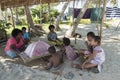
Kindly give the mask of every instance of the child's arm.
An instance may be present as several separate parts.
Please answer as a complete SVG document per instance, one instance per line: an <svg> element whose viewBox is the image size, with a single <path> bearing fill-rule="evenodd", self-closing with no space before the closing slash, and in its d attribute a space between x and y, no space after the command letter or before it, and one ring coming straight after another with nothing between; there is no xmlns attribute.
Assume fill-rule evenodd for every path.
<svg viewBox="0 0 120 80"><path fill-rule="evenodd" d="M52 57L49 61L48 65L47 63L47 68L45 69L49 70L53 65L53 60Z"/></svg>
<svg viewBox="0 0 120 80"><path fill-rule="evenodd" d="M84 43L87 49L89 49L88 42L86 40Z"/></svg>

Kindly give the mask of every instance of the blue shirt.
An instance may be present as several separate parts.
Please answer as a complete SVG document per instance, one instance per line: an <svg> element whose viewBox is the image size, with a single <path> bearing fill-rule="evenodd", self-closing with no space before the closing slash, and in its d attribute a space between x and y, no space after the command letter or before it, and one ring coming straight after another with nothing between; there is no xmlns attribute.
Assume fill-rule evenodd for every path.
<svg viewBox="0 0 120 80"><path fill-rule="evenodd" d="M29 37L28 32L25 32L23 35L24 40L25 39L28 39Z"/></svg>

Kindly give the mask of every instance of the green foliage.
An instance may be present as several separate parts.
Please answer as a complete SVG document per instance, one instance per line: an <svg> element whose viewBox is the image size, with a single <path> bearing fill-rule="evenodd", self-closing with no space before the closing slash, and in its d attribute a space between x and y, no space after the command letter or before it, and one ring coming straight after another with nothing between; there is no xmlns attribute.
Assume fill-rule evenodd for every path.
<svg viewBox="0 0 120 80"><path fill-rule="evenodd" d="M33 8L29 9L31 10L31 15L34 17L38 16L40 19L40 12L39 8Z"/></svg>
<svg viewBox="0 0 120 80"><path fill-rule="evenodd" d="M109 24L105 23L104 22L104 26L107 28L109 28Z"/></svg>
<svg viewBox="0 0 120 80"><path fill-rule="evenodd" d="M19 23L20 21L21 25L27 25L27 21L25 15L23 17L19 18Z"/></svg>
<svg viewBox="0 0 120 80"><path fill-rule="evenodd" d="M81 19L80 22L80 24L90 24L91 23L90 19Z"/></svg>
<svg viewBox="0 0 120 80"><path fill-rule="evenodd" d="M21 15L25 15L24 8L25 7L19 7L18 10L18 14Z"/></svg>
<svg viewBox="0 0 120 80"><path fill-rule="evenodd" d="M0 29L4 29L5 27L5 21L4 20L0 20Z"/></svg>
<svg viewBox="0 0 120 80"><path fill-rule="evenodd" d="M55 17L59 15L60 13L56 10L52 10L54 9L50 10L50 17Z"/></svg>
<svg viewBox="0 0 120 80"><path fill-rule="evenodd" d="M72 28L73 25L73 22L69 22L69 24Z"/></svg>
<svg viewBox="0 0 120 80"><path fill-rule="evenodd" d="M111 0L111 4L115 5L117 2L117 0Z"/></svg>

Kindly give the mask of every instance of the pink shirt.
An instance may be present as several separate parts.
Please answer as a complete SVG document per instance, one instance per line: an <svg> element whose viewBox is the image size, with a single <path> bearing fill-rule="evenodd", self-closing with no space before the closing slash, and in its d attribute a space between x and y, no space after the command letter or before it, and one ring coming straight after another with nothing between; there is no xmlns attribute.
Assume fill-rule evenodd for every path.
<svg viewBox="0 0 120 80"><path fill-rule="evenodd" d="M67 58L71 60L74 60L77 56L72 47L71 46L67 46L65 47Z"/></svg>
<svg viewBox="0 0 120 80"><path fill-rule="evenodd" d="M22 37L20 38L20 42L18 44L15 38L14 37L10 37L12 38L9 38L6 45L5 50L6 51L10 50L10 46L14 44L16 49L19 49L24 43L24 41Z"/></svg>

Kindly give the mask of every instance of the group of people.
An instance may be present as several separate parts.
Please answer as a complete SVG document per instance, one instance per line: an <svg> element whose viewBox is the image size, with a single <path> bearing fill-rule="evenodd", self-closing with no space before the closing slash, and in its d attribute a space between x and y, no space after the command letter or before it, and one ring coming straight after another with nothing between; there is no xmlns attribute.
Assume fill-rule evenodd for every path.
<svg viewBox="0 0 120 80"><path fill-rule="evenodd" d="M90 68L96 66L97 66L99 71L101 71L101 65L104 63L105 59L105 55L104 50L100 47L101 39L100 37L95 35L93 32L89 32L87 35L87 41L85 41L85 44L87 48L86 50L84 49L80 49L79 52L75 52L75 51L71 45L70 43L71 43L69 38L64 37L63 40L58 39L57 35L55 31L55 27L54 25L50 25L49 28L50 31L47 36L48 40L48 43L44 42L45 41L40 41L33 43L31 43L25 50L25 45L27 44L29 40L28 38L29 36L27 32L25 27L22 28L22 31L18 29L14 29L11 34L12 34L12 37L9 38L6 45L5 50L6 54L12 58L16 58L21 51L25 51L27 53L28 57L37 56L40 54L44 54L46 51L50 53L51 55L49 62L46 68L46 69L57 68L62 64L63 60L63 55L65 55L67 59L73 61L80 57L80 56L85 57L86 57L86 59L83 63L82 65L78 64L71 64L71 66L75 68L82 69ZM60 53L57 52L55 46L60 46Z"/></svg>
<svg viewBox="0 0 120 80"><path fill-rule="evenodd" d="M18 29L13 29L11 35L11 36L8 40L6 44L5 51L6 55L7 55L12 58L15 58L19 55L16 55L20 53L20 52L25 50L25 45L28 43L29 39L28 33L26 32L26 28L24 27L23 26L22 30Z"/></svg>

